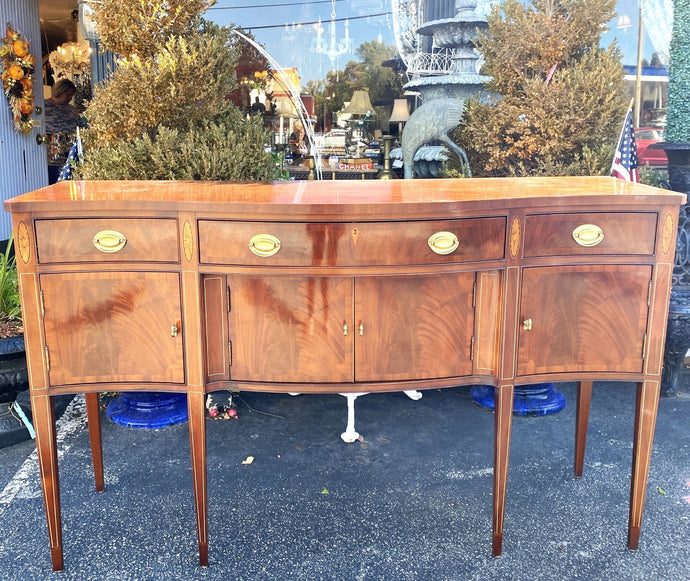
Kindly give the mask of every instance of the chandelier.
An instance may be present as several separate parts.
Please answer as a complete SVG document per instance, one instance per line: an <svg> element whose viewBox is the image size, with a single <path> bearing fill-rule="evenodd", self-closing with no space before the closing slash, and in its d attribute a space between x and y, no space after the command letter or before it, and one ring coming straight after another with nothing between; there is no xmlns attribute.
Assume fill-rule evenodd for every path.
<svg viewBox="0 0 690 581"><path fill-rule="evenodd" d="M67 42L62 44L49 54L49 62L58 77L66 75L72 78L76 75L81 75L90 72L90 59L92 51L88 40L82 40L79 42ZM79 23L79 10L74 10L71 15L74 23L75 29L73 38L79 39L79 34L80 30ZM89 5L79 5L83 12L84 7Z"/></svg>
<svg viewBox="0 0 690 581"><path fill-rule="evenodd" d="M88 42L68 42L61 45L54 51L50 53L49 60L52 67L56 72L62 72L70 75L87 73L90 69L90 61L91 49Z"/></svg>
<svg viewBox="0 0 690 581"><path fill-rule="evenodd" d="M330 16L330 28L329 41L322 37L323 30L320 17L319 18L317 33L314 50L318 54L323 54L327 56L331 62L332 68L336 69L336 60L344 54L352 52L354 46L353 41L349 36L349 21L345 20L345 37L337 42L336 33L336 13L335 4L336 0L331 0L332 8Z"/></svg>

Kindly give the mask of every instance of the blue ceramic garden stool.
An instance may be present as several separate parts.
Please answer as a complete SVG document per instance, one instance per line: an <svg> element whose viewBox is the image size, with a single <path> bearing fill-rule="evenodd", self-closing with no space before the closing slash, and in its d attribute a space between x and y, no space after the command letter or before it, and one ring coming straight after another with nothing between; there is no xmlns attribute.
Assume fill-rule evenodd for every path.
<svg viewBox="0 0 690 581"><path fill-rule="evenodd" d="M514 387L513 415L546 415L556 413L566 406L566 398L562 393L555 389L552 382ZM474 401L481 406L492 410L495 408L494 387L490 386L476 386L471 389L471 396Z"/></svg>
<svg viewBox="0 0 690 581"><path fill-rule="evenodd" d="M122 393L110 402L107 409L107 415L113 422L126 427L142 429L157 429L176 424L186 422L188 418L187 398L185 393L143 392Z"/></svg>

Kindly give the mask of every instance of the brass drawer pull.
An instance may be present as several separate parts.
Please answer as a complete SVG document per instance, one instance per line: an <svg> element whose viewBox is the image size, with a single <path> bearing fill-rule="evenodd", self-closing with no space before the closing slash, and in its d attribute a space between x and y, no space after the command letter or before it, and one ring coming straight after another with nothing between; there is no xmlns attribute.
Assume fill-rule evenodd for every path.
<svg viewBox="0 0 690 581"><path fill-rule="evenodd" d="M95 234L92 243L100 251L106 253L114 253L120 251L126 245L127 241L126 237L122 233L112 230L104 230Z"/></svg>
<svg viewBox="0 0 690 581"><path fill-rule="evenodd" d="M250 239L249 246L250 251L256 255L262 257L269 257L274 255L281 249L281 241L276 237L269 234L257 234Z"/></svg>
<svg viewBox="0 0 690 581"><path fill-rule="evenodd" d="M584 247L592 247L597 245L604 240L604 232L599 226L592 224L583 224L574 229L572 235L573 238L576 243Z"/></svg>
<svg viewBox="0 0 690 581"><path fill-rule="evenodd" d="M428 241L428 245L433 252L440 255L445 255L450 254L456 250L459 246L459 241L456 235L450 232L442 231L436 233L429 237Z"/></svg>

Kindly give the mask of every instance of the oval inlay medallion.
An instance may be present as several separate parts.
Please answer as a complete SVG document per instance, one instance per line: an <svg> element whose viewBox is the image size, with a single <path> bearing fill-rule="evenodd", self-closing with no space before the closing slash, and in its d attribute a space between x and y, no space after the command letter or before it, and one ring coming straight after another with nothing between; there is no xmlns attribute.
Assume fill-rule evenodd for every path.
<svg viewBox="0 0 690 581"><path fill-rule="evenodd" d="M520 244L521 232L520 220L516 215L512 222L510 236L510 250L511 256L514 260L517 257Z"/></svg>
<svg viewBox="0 0 690 581"><path fill-rule="evenodd" d="M188 262L191 262L192 258L193 248L193 237L191 223L186 219L183 228L183 249L185 257Z"/></svg>
<svg viewBox="0 0 690 581"><path fill-rule="evenodd" d="M662 233L662 250L663 254L668 254L671 249L671 244L673 237L673 219L672 214L668 213L665 218Z"/></svg>
<svg viewBox="0 0 690 581"><path fill-rule="evenodd" d="M17 235L17 246L19 250L20 255L24 264L28 263L31 255L30 252L30 245L28 229L25 223L21 222L19 225Z"/></svg>

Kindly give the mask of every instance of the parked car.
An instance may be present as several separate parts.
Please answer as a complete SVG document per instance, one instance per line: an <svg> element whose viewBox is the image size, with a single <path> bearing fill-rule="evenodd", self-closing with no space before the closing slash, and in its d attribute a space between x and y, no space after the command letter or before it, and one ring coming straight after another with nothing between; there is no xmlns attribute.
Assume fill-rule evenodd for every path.
<svg viewBox="0 0 690 581"><path fill-rule="evenodd" d="M655 166L667 166L668 163L665 151L661 149L648 149L651 144L664 141L663 130L658 128L639 128L635 130L635 137L637 148L638 162L640 166L646 165Z"/></svg>

